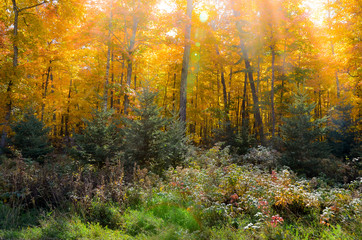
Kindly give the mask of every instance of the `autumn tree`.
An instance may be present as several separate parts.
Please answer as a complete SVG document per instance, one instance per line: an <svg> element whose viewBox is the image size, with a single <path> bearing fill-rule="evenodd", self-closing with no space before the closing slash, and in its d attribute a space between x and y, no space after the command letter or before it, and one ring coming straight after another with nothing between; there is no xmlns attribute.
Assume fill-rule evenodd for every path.
<svg viewBox="0 0 362 240"><path fill-rule="evenodd" d="M12 0L12 6L4 6L9 7L7 10L11 11L13 15L13 19L10 25L13 25L12 38L13 53L12 54L12 67L9 71L9 74L7 75L8 83L7 81L6 95L5 114L4 118L5 120L2 132L0 143L0 147L4 147L6 143L7 133L9 124L11 121L11 115L13 107L13 98L12 94L13 90L13 85L18 83L18 78L20 78L20 74L18 69L19 59L19 41L20 43L19 34L19 16L21 16L27 12L42 5L47 3L47 1L33 3L29 3L29 5L24 5L28 3L20 5L18 4L17 0Z"/></svg>

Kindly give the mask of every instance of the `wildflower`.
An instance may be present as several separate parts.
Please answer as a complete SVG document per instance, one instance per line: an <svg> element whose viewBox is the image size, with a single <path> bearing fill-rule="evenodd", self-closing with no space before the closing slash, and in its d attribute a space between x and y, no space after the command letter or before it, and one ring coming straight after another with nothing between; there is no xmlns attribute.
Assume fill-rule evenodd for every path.
<svg viewBox="0 0 362 240"><path fill-rule="evenodd" d="M277 178L277 174L273 169L271 174L272 176L271 177L273 181L275 181L279 178Z"/></svg>
<svg viewBox="0 0 362 240"><path fill-rule="evenodd" d="M230 203L232 203L238 200L239 197L236 193L230 196L231 200Z"/></svg>
<svg viewBox="0 0 362 240"><path fill-rule="evenodd" d="M283 218L278 215L273 215L275 216L272 216L271 222L271 226L274 227L275 227L279 224L282 224L284 220Z"/></svg>

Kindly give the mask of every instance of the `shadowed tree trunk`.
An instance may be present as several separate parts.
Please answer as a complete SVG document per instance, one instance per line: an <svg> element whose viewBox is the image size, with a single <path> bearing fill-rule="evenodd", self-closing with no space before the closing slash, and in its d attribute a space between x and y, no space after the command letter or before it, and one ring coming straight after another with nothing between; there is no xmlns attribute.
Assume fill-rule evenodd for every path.
<svg viewBox="0 0 362 240"><path fill-rule="evenodd" d="M128 50L127 69L127 76L126 80L127 88L130 88L132 77L133 60L132 57L134 50L136 36L138 25L138 21L139 21L137 16L134 16L133 19L132 35L130 41L129 47ZM127 93L126 93L124 97L124 111L125 115L128 115L129 97Z"/></svg>
<svg viewBox="0 0 362 240"><path fill-rule="evenodd" d="M110 3L110 11L109 28L109 32L108 41L107 48L108 46L107 53L107 58L106 69L106 73L104 87L104 97L103 95L104 101L104 109L106 112L108 105L108 91L110 67L111 57L111 53L112 31L112 16L113 18L112 11L112 0Z"/></svg>
<svg viewBox="0 0 362 240"><path fill-rule="evenodd" d="M18 34L19 18L19 14L24 11L30 9L34 8L43 4L46 3L45 1L40 3L35 4L30 6L24 7L20 9L18 8L16 0L12 0L12 5L14 13L13 32L13 67L6 92L6 96L7 100L5 108L5 120L2 132L2 134L0 142L0 148L1 148L5 147L7 138L7 132L11 121L12 103L12 98L11 94L14 83L14 80L17 76L18 56L19 52L18 45Z"/></svg>
<svg viewBox="0 0 362 240"><path fill-rule="evenodd" d="M271 87L271 105L272 129L272 138L276 137L275 136L275 117L274 100L274 91L275 73L275 51L274 46L271 46L272 62L272 70Z"/></svg>
<svg viewBox="0 0 362 240"><path fill-rule="evenodd" d="M241 22L238 19L236 22L236 26L238 33L239 31L240 44L240 48L243 55L243 57L245 64L246 71L248 72L249 82L252 93L252 96L254 104L254 112L256 124L257 131L260 139L260 141L263 145L264 141L264 133L262 120L260 112L259 102L257 94L253 77L253 71L251 65L242 35L244 33ZM233 13L236 18L240 17L240 13L234 9L233 8Z"/></svg>
<svg viewBox="0 0 362 240"><path fill-rule="evenodd" d="M187 95L187 79L189 62L190 52L191 23L193 4L193 0L187 0L187 5L186 14L188 18L188 21L186 25L185 32L185 42L183 58L181 75L180 92L180 108L179 113L180 121L184 124L182 125L186 126L186 117Z"/></svg>

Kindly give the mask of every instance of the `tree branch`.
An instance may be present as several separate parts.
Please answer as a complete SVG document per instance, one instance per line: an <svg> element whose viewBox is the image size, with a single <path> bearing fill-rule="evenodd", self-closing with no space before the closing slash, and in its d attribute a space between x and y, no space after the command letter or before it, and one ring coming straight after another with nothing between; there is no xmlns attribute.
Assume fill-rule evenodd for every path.
<svg viewBox="0 0 362 240"><path fill-rule="evenodd" d="M48 3L48 1L43 1L43 2L30 6L19 9L18 10L19 13L25 10L37 7L38 6L42 5L46 3Z"/></svg>
<svg viewBox="0 0 362 240"><path fill-rule="evenodd" d="M356 78L360 76L358 75L353 75L351 74L349 69L347 69L347 74L351 77Z"/></svg>

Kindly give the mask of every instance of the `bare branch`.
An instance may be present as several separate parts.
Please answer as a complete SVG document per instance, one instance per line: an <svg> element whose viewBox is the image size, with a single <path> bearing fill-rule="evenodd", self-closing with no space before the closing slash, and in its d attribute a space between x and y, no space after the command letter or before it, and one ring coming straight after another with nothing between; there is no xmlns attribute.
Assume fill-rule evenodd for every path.
<svg viewBox="0 0 362 240"><path fill-rule="evenodd" d="M351 74L349 69L347 69L347 74L351 77L356 78L360 76L358 75L353 75Z"/></svg>
<svg viewBox="0 0 362 240"><path fill-rule="evenodd" d="M30 6L22 8L18 10L19 13L25 10L37 7L38 6L42 5L46 3L48 3L48 1L43 1L43 2Z"/></svg>

